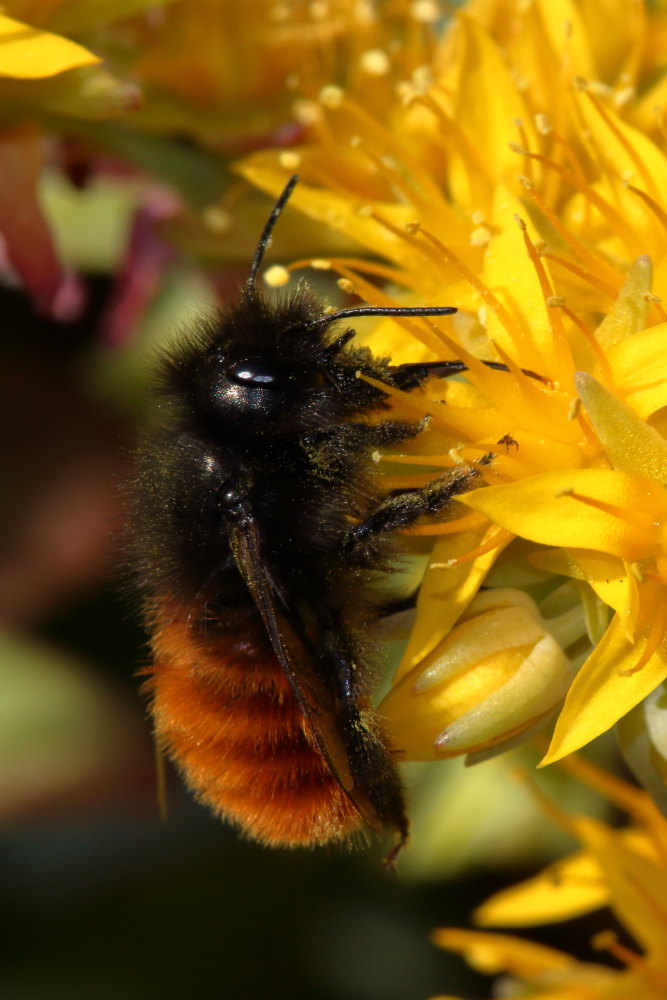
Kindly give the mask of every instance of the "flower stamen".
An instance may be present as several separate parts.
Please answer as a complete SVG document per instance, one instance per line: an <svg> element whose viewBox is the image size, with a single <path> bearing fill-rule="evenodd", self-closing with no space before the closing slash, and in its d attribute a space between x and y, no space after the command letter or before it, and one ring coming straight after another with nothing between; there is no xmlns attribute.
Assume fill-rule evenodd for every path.
<svg viewBox="0 0 667 1000"><path fill-rule="evenodd" d="M523 121L517 118L514 123L519 133L520 139L520 144L524 149L529 147L529 140ZM532 163L529 158L526 161L527 179L530 185L533 183L533 175Z"/></svg>
<svg viewBox="0 0 667 1000"><path fill-rule="evenodd" d="M552 252L548 251L542 254L543 259L550 260L567 270L609 298L615 300L622 285L622 279L619 280L618 287L611 286L601 279L589 271L585 270L572 262Z"/></svg>
<svg viewBox="0 0 667 1000"><path fill-rule="evenodd" d="M592 254L570 228L563 224L559 216L549 208L544 198L539 196L533 184L526 178L520 177L519 180L522 184L528 196L537 206L573 253L583 265L593 271L605 272L611 287L616 288L616 295L623 284L623 277L613 270L602 260Z"/></svg>
<svg viewBox="0 0 667 1000"><path fill-rule="evenodd" d="M639 529L645 531L656 527L652 514L642 512L637 510L633 510L578 493L575 489L563 489L557 496L568 497L608 514L632 524Z"/></svg>
<svg viewBox="0 0 667 1000"><path fill-rule="evenodd" d="M644 163L633 146L629 143L624 135L609 115L606 109L597 96L589 88L585 88L583 92L624 150L642 178L647 188L651 190L656 198L661 196L656 190L653 179L647 170Z"/></svg>
<svg viewBox="0 0 667 1000"><path fill-rule="evenodd" d="M470 177L483 177L487 183L492 184L492 179L488 162L480 154L478 150L468 139L465 133L448 114L440 106L431 95L423 94L412 98L410 104L418 104L429 110L436 118L440 129L434 139L438 146L449 154L454 147L462 160Z"/></svg>
<svg viewBox="0 0 667 1000"><path fill-rule="evenodd" d="M559 309L547 309L547 317L557 364L557 369L563 373L566 377L573 373L574 365L564 332L561 313ZM554 291L540 257L527 231L526 223L518 217L514 218L519 226L528 255L538 278L546 305L554 296Z"/></svg>
<svg viewBox="0 0 667 1000"><path fill-rule="evenodd" d="M437 249L447 262L453 265L479 294L483 300L495 314L503 327L516 346L519 351L523 344L523 334L505 307L486 284L466 266L462 260L458 257L434 235L421 227L419 232L431 245Z"/></svg>
<svg viewBox="0 0 667 1000"><path fill-rule="evenodd" d="M576 313L563 304L560 307L568 318L580 331L594 354L599 366L605 382L609 385L613 385L614 381L612 369L605 352L602 348L594 334L590 329Z"/></svg>
<svg viewBox="0 0 667 1000"><path fill-rule="evenodd" d="M646 192L626 181L625 187L640 198L654 214L661 224L664 230L667 231L667 212L659 205L655 199Z"/></svg>
<svg viewBox="0 0 667 1000"><path fill-rule="evenodd" d="M459 565L473 560L505 545L515 537L511 532L499 527L491 528L487 541L466 553L445 562L433 562L429 564L429 569L450 569Z"/></svg>
<svg viewBox="0 0 667 1000"><path fill-rule="evenodd" d="M637 248L635 252L637 256L643 251L639 244L636 234L623 218L586 180L582 181L579 177L562 165L546 156L529 150L522 150L523 155L537 160L545 166L555 171L573 187L577 190L597 208L612 230L618 233L628 246Z"/></svg>
<svg viewBox="0 0 667 1000"><path fill-rule="evenodd" d="M660 605L654 609L654 613L650 621L650 627L646 636L645 647L640 657L634 668L625 672L629 675L636 673L644 667L656 651L662 640L667 626L667 609Z"/></svg>
<svg viewBox="0 0 667 1000"><path fill-rule="evenodd" d="M638 967L646 964L641 956L627 947L619 942L616 934L610 930L606 930L595 934L591 940L592 947L599 951L606 951L623 964L629 967Z"/></svg>

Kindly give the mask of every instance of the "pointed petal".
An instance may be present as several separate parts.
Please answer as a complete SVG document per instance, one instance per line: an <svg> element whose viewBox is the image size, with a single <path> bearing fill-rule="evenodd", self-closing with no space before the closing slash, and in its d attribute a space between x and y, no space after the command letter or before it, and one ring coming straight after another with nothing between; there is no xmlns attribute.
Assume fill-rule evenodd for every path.
<svg viewBox="0 0 667 1000"><path fill-rule="evenodd" d="M593 549L633 560L648 558L654 554L658 537L657 523L664 517L665 491L650 480L616 470L596 469L576 469L561 473L544 473L507 486L490 486L458 497L460 502L485 514L491 520L517 535L547 545Z"/></svg>
<svg viewBox="0 0 667 1000"><path fill-rule="evenodd" d="M506 935L483 932L462 930L454 928L441 928L433 933L432 940L438 946L464 954L470 965L479 970L489 974L505 971L525 977L531 977L546 971L566 969L577 965L576 959L567 954L536 943Z"/></svg>
<svg viewBox="0 0 667 1000"><path fill-rule="evenodd" d="M82 46L66 38L39 29L6 16L0 14L0 77L8 77L25 80L47 78L77 67L95 64L101 62L100 58Z"/></svg>
<svg viewBox="0 0 667 1000"><path fill-rule="evenodd" d="M494 195L492 225L494 234L485 253L483 279L490 288L497 289L504 306L516 318L511 329L490 309L487 320L487 335L512 357L521 359L521 365L558 379L564 385L570 384L575 367L567 342L559 336L557 328L552 325L552 319L538 275L527 253L523 234L516 221L517 216L525 220L526 208L504 185L498 185ZM541 420L540 409L558 406L564 410L562 397L542 392L540 387L528 381L522 388L524 393L541 394L543 407L536 407L536 419ZM534 243L540 238L527 218L528 230ZM568 424L560 418L556 425L564 429ZM530 316L530 327L526 327L525 316ZM516 170L520 162L517 156ZM507 407L503 399L503 411Z"/></svg>
<svg viewBox="0 0 667 1000"><path fill-rule="evenodd" d="M642 255L633 265L629 272L623 287L612 307L596 330L596 340L605 351L620 342L645 328L648 303L648 294L651 290L653 271L651 262L647 255Z"/></svg>
<svg viewBox="0 0 667 1000"><path fill-rule="evenodd" d="M571 558L600 600L608 607L617 612L628 639L632 641L635 631L639 612L638 583L628 563L616 557L599 552L571 549L569 553ZM603 635L591 635L592 641L599 641ZM609 623L608 614L603 632Z"/></svg>
<svg viewBox="0 0 667 1000"><path fill-rule="evenodd" d="M562 711L557 722L551 745L542 765L551 763L578 749L609 729L617 720L636 705L667 677L667 639L665 635L667 610L664 606L662 587L651 580L640 586L641 615L637 627L637 636L634 642L628 640L619 618L615 617L605 635L581 669L570 688Z"/></svg>
<svg viewBox="0 0 667 1000"><path fill-rule="evenodd" d="M566 920L594 910L608 904L610 895L608 886L602 877L599 865L590 854L580 851L547 867L535 877L514 885L491 896L475 911L474 918L477 925L484 927L493 926L521 927Z"/></svg>
<svg viewBox="0 0 667 1000"><path fill-rule="evenodd" d="M417 619L407 647L394 678L394 684L404 677L413 667L431 653L447 634L477 591L490 567L510 539L503 544L480 555L476 558L447 567L429 568L419 593L417 608ZM484 545L492 535L485 523L478 533L465 532L439 540L433 550L431 564L446 564Z"/></svg>
<svg viewBox="0 0 667 1000"><path fill-rule="evenodd" d="M608 457L616 468L646 476L661 484L667 483L667 441L652 427L590 375L580 372L575 375L576 388Z"/></svg>
<svg viewBox="0 0 667 1000"><path fill-rule="evenodd" d="M454 146L451 151L450 179L454 203L468 204L475 209L488 209L491 187L509 170L515 171L520 160L509 144L517 139L516 119L521 119L534 140L535 134L530 111L518 89L496 41L475 22L464 14L460 14L453 38L460 47L455 63L458 79L452 82L455 99L454 117L475 148L481 135L485 137L483 162L478 170L472 170Z"/></svg>
<svg viewBox="0 0 667 1000"><path fill-rule="evenodd" d="M610 891L610 905L616 915L646 953L664 958L665 934L667 926L667 872L662 865L642 855L623 843L615 831L596 821L583 817L574 819L577 835L598 861Z"/></svg>
<svg viewBox="0 0 667 1000"><path fill-rule="evenodd" d="M626 337L611 347L607 353L607 358L618 387L619 395L641 418L645 419L661 408L667 405L667 373L665 369L665 344L667 336L667 323L660 323Z"/></svg>

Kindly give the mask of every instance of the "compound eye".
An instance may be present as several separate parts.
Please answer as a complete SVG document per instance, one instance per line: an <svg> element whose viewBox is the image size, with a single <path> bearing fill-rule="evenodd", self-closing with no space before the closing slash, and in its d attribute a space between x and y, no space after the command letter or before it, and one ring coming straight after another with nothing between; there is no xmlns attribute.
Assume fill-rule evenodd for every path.
<svg viewBox="0 0 667 1000"><path fill-rule="evenodd" d="M270 359L253 358L234 363L226 370L230 380L245 387L283 390L298 389L315 389L323 386L324 378L319 370L276 358Z"/></svg>

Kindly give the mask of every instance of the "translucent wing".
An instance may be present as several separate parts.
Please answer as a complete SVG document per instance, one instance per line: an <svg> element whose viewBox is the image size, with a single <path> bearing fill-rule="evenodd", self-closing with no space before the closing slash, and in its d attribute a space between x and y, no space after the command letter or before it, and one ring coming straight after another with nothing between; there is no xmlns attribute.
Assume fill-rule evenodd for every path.
<svg viewBox="0 0 667 1000"><path fill-rule="evenodd" d="M318 750L327 763L338 782L357 808L368 826L378 831L382 826L373 807L355 785L351 772L348 755L332 696L312 666L310 655L294 624L289 619L279 582L273 578L262 552L261 537L256 520L247 515L229 527L230 544L235 561L261 616L274 651L307 722Z"/></svg>

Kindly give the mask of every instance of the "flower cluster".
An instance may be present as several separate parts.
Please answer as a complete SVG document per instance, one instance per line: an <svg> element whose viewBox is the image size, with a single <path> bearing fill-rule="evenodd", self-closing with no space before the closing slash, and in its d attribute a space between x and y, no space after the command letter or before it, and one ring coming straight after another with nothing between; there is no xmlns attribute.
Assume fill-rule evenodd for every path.
<svg viewBox="0 0 667 1000"><path fill-rule="evenodd" d="M600 3L469 3L451 22L427 63L393 84L393 102L378 116L357 81L324 87L311 107L306 141L297 150L254 153L238 166L243 176L274 194L295 169L303 179L293 199L298 208L353 240L381 262L345 256L315 262L339 273L342 288L376 304L394 301L457 305L459 312L450 322L383 322L367 335L373 347L401 359L460 358L469 366L466 381L430 386L421 399L395 393L394 405L410 417L429 415L428 430L402 455L384 455L390 486L424 483L430 473L495 454L484 473L487 486L463 496L446 522L422 528L436 539L419 597L417 618L391 692L383 703L395 740L408 759L434 759L454 753L482 755L524 739L562 705L545 763L560 759L620 722L623 744L634 747L633 764L664 795L663 716L659 694L667 672L667 570L664 527L667 510L667 368L664 363L667 159L663 151L661 111L649 116L665 85L652 37L663 28L663 17L642 4L611 3L604 13L632 45L609 46L599 33ZM509 586L525 593L513 600L479 589ZM480 364L489 359L505 363L505 373ZM527 610L526 593L538 604Z"/></svg>
<svg viewBox="0 0 667 1000"><path fill-rule="evenodd" d="M478 913L480 923L508 926L555 920L608 904L639 946L636 953L607 934L596 942L622 963L616 970L503 935L446 929L436 939L488 972L506 972L505 994L588 1000L664 996L667 990L667 825L647 796L573 762L572 753L614 726L626 760L658 806L667 810L667 334L667 13L664 3L632 0L470 0L450 16L439 0L152 0L7 0L0 16L0 270L3 280L22 284L38 311L61 321L81 314L85 292L60 241L56 214L44 206L45 178L56 176L89 195L99 182L123 204L130 237L113 262L116 282L100 340L125 345L178 250L203 272L248 258L267 211L243 193L251 186L276 196L295 171L301 178L288 207L303 213L286 242L296 259L287 270L318 269L336 277L342 293L375 305L454 305L459 311L446 319L385 319L357 330L374 351L400 362L459 359L468 367L464 378L429 381L422 392L387 391L397 418L420 422L424 430L402 448L376 454L386 490L416 487L463 462L478 468L483 486L458 498L444 517L422 521L404 540L420 568L417 607L396 673L380 708L393 743L407 761L486 760L554 723L545 763L562 761L631 814L632 825L616 832L593 818L557 816L583 849L531 881L489 901Z"/></svg>
<svg viewBox="0 0 667 1000"><path fill-rule="evenodd" d="M382 711L404 759L431 760L461 753L476 761L525 739L558 712L547 762L558 760L616 724L628 761L655 795L666 799L663 686L667 671L665 513L667 378L664 354L667 229L663 38L666 15L641 2L472 0L446 23L435 0L403 0L384 12L371 2L225 4L218 0L189 4L110 3L102 20L84 3L25 3L13 0L0 17L0 164L3 174L0 215L5 250L4 271L22 280L39 309L61 318L77 313L80 297L75 280L61 262L38 196L40 172L46 161L76 177L104 171L104 154L141 166L151 178L133 194L136 219L129 259L122 271L115 330L131 328L172 252L155 232L167 222L180 245L201 250L204 229L215 242L230 224L220 186L224 163L244 149L262 147L235 165L238 173L275 195L294 170L302 176L292 204L345 241L350 255L301 260L337 274L342 289L371 303L452 304L460 311L449 321L386 320L359 335L398 361L458 358L468 365L467 379L431 383L423 394L392 393L397 414L428 419L425 431L401 453L379 456L387 488L415 486L463 461L481 468L486 486L460 498L447 519L410 532L430 552L411 635ZM186 136L192 151L176 151L173 134ZM617 27L616 42L599 28L607 19ZM482 364L501 361L505 372Z"/></svg>
<svg viewBox="0 0 667 1000"><path fill-rule="evenodd" d="M629 947L611 930L598 933L592 943L595 950L614 956L617 966L578 961L566 953L504 934L446 928L434 932L434 943L465 955L470 964L486 974L504 973L502 996L567 1000L599 1000L615 998L659 1000L667 993L667 958L664 945L667 932L667 821L644 793L573 757L568 766L581 778L630 815L631 824L617 830L585 816L566 816L546 801L543 807L581 843L581 851L552 865L531 880L495 895L478 909L475 920L483 926L523 927L560 921L607 906L639 948Z"/></svg>

